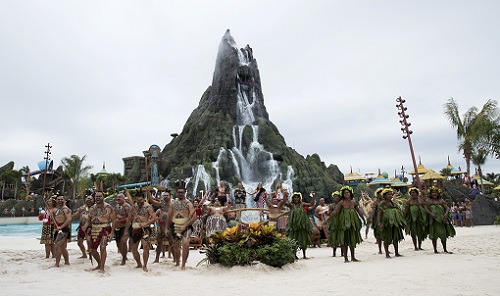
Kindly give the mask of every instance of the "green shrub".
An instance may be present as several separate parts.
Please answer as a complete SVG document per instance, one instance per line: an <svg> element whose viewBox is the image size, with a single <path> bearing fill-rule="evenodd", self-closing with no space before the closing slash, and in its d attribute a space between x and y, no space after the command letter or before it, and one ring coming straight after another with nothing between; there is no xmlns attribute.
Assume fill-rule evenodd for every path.
<svg viewBox="0 0 500 296"><path fill-rule="evenodd" d="M285 265L289 263L293 263L295 260L294 251L296 248L295 244L291 240L284 238L278 238L271 244L263 246L257 249L257 260L263 263L271 266L280 268Z"/></svg>
<svg viewBox="0 0 500 296"><path fill-rule="evenodd" d="M246 247L245 245L237 243L228 243L230 244L225 244L219 248L219 262L221 265L231 267L237 265L243 266L248 265L255 260L256 256L255 253L255 249Z"/></svg>
<svg viewBox="0 0 500 296"><path fill-rule="evenodd" d="M197 265L197 267L203 264L208 264L206 265L219 263L218 261L220 256L219 251L220 244L207 244L209 245L203 244L203 248L200 252L200 254L205 254L205 258L200 261Z"/></svg>
<svg viewBox="0 0 500 296"><path fill-rule="evenodd" d="M215 232L210 238L211 244L205 247L201 253L205 253L205 258L198 263L198 265L219 263L224 266L231 267L237 265L242 266L251 264L255 261L259 261L265 264L275 267L281 267L286 264L295 262L295 251L297 248L295 243L287 238L283 238L271 225L267 226L256 223L251 223L247 226L242 226L238 225L231 228L227 228L224 232Z"/></svg>

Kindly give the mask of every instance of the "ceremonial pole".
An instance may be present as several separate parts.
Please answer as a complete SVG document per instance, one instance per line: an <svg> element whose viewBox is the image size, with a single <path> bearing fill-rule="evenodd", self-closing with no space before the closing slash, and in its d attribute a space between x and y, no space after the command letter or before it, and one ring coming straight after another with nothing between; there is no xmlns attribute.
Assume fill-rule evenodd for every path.
<svg viewBox="0 0 500 296"><path fill-rule="evenodd" d="M414 132L408 128L412 125L406 120L410 117L404 112L408 111L406 106L405 108L403 104L407 102L399 97L395 100L399 103L395 106L401 111L397 112L401 119L399 122L402 125L401 130L403 133L403 139L408 139L411 155L415 173L416 180L417 182L417 186L421 193L422 193L421 185L419 175L418 168L416 163L415 156L411 139L411 134Z"/></svg>
<svg viewBox="0 0 500 296"><path fill-rule="evenodd" d="M42 199L44 198L46 181L46 176L49 160L50 162L50 157L51 151L49 150L53 147L50 144L49 142L45 147L48 149L45 151L45 155L44 159L45 161L45 165L43 177L42 190Z"/></svg>

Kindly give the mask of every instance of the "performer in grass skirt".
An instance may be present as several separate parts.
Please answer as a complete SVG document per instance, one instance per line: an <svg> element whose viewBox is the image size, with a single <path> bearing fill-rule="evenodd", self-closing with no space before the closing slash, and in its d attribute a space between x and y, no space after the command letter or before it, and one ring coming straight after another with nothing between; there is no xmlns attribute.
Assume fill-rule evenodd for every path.
<svg viewBox="0 0 500 296"><path fill-rule="evenodd" d="M392 201L393 191L391 188L387 188L382 191L383 200L379 204L378 220L377 222L380 232L380 237L384 243L386 258L391 258L389 254L388 246L393 243L396 258L402 256L399 252L398 242L404 239L403 230L406 224L402 214L402 212L398 205Z"/></svg>
<svg viewBox="0 0 500 296"><path fill-rule="evenodd" d="M340 195L339 191L334 191L331 195L333 199L333 203L329 205L327 224L328 240L328 246L332 247L333 251L332 257L336 257L336 249L340 246L334 244L332 235L334 230L334 222L333 224L334 219L332 219L333 215L332 214L335 209L335 207L340 201Z"/></svg>
<svg viewBox="0 0 500 296"><path fill-rule="evenodd" d="M427 220L428 216L425 210L423 201L421 197L419 189L415 187L411 187L409 191L410 197L406 203L405 209L403 215L406 220L406 227L405 232L412 237L412 241L414 246L415 251L424 250L421 248L422 242L426 238L428 233L427 226L428 222Z"/></svg>
<svg viewBox="0 0 500 296"><path fill-rule="evenodd" d="M351 257L351 261L356 262L360 261L355 258L355 247L363 241L360 233L362 225L361 223L360 216L364 224L366 224L365 218L360 210L358 205L353 198L354 196L354 190L349 186L343 186L340 190L340 199L333 212L330 216L331 223L330 224L331 229L330 236L330 246L339 246L340 244L342 254L344 257L344 262L346 263L350 262L347 256L347 249L349 246Z"/></svg>
<svg viewBox="0 0 500 296"><path fill-rule="evenodd" d="M367 228L371 224L376 241L378 246L378 250L379 254L382 254L382 241L380 235L380 230L377 223L377 219L379 211L379 205L382 200L383 200L382 195L383 188L377 188L374 193L375 197L375 200L372 205L372 212L371 210L370 215L368 218L368 223Z"/></svg>
<svg viewBox="0 0 500 296"><path fill-rule="evenodd" d="M437 250L437 239L439 238L441 241L443 249L445 253L449 253L446 246L447 238L455 236L456 232L449 218L448 213L449 209L446 203L442 198L441 190L436 187L432 186L428 189L429 196L424 205L425 208L430 217L429 218L429 237L432 241L434 253L439 253Z"/></svg>
<svg viewBox="0 0 500 296"><path fill-rule="evenodd" d="M302 249L304 259L307 259L306 254L306 249L311 243L310 237L313 231L311 222L308 217L306 212L304 211L304 207L314 207L317 199L313 198L311 203L302 202L302 194L298 192L294 192L291 198L291 202L286 202L283 204L291 209L289 212L287 224L285 229L288 237L296 241L299 248ZM296 255L296 259L298 259Z"/></svg>

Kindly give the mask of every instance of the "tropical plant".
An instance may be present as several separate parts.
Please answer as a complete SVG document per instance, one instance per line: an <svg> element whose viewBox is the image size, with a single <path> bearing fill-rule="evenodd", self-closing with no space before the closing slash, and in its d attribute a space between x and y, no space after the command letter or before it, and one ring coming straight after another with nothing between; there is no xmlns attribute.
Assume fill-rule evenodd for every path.
<svg viewBox="0 0 500 296"><path fill-rule="evenodd" d="M61 161L64 167L64 174L69 180L72 186L72 198L75 198L79 183L82 178L86 176L89 170L92 169L92 166L84 166L83 164L85 160L86 156L80 157L76 155L72 155L69 157L64 157Z"/></svg>
<svg viewBox="0 0 500 296"><path fill-rule="evenodd" d="M497 101L489 99L480 111L475 107L469 108L463 116L463 118L460 117L458 105L453 98L450 98L446 104L444 104L444 112L453 128L456 128L457 138L459 141L458 149L462 151L466 162L466 172L470 177L470 165L474 152L480 147L486 145L483 143L491 141L489 135L498 125L498 114ZM484 151L489 155L496 152L490 147Z"/></svg>
<svg viewBox="0 0 500 296"><path fill-rule="evenodd" d="M24 183L24 187L26 192L26 196L28 196L30 194L31 178L30 174L30 170L29 166L24 166L18 171L22 174L26 174L25 182Z"/></svg>
<svg viewBox="0 0 500 296"><path fill-rule="evenodd" d="M245 245L234 243L227 243L229 244L224 244L219 247L219 256L218 260L220 264L224 266L231 267L237 265L241 266L250 265L256 258L256 250L251 248L246 247Z"/></svg>
<svg viewBox="0 0 500 296"><path fill-rule="evenodd" d="M448 167L446 167L440 170L440 174L445 177L450 177L451 175L452 169Z"/></svg>
<svg viewBox="0 0 500 296"><path fill-rule="evenodd" d="M0 177L1 195L2 201L4 197L5 189L6 185L12 184L14 189L14 194L13 196L15 197L17 189L17 187L20 182L20 180L22 173L18 171L13 169L14 165L14 162L9 162L8 164L0 168Z"/></svg>
<svg viewBox="0 0 500 296"><path fill-rule="evenodd" d="M479 149L473 153L471 160L472 160L473 164L477 165L478 169L478 175L480 176L480 180L479 184L481 187L481 191L485 193L484 189L482 173L481 165L485 165L484 164L486 161L487 156L487 152L482 149Z"/></svg>
<svg viewBox="0 0 500 296"><path fill-rule="evenodd" d="M220 257L219 250L220 244L204 244L202 249L199 254L203 254L206 256L199 262L198 263L196 267L205 264L207 265L219 263L218 258Z"/></svg>
<svg viewBox="0 0 500 296"><path fill-rule="evenodd" d="M271 244L265 245L258 249L256 253L258 260L263 263L275 267L281 267L289 263L293 263L295 259L294 252L298 247L295 241L289 240L276 240Z"/></svg>
<svg viewBox="0 0 500 296"><path fill-rule="evenodd" d="M124 184L127 180L127 177L124 176L119 173L110 173L105 177L103 178L104 182L104 187L107 188L111 188L113 189L120 185Z"/></svg>
<svg viewBox="0 0 500 296"><path fill-rule="evenodd" d="M255 261L259 261L265 264L276 267L280 267L286 264L294 262L295 256L296 244L276 231L272 225L267 226L256 223L250 223L246 228L239 225L227 229L223 232L217 232L211 235L209 239L211 243L202 252L206 257L197 264L199 265L204 263L209 264L219 263L224 266L247 265L251 264Z"/></svg>
<svg viewBox="0 0 500 296"><path fill-rule="evenodd" d="M487 173L485 176L485 179L492 182L496 185L498 185L500 182L500 174L499 174L492 172L491 173Z"/></svg>
<svg viewBox="0 0 500 296"><path fill-rule="evenodd" d="M497 111L496 118L495 118L493 113L491 120L488 120L486 125L482 126L483 130L479 132L485 136L478 139L477 145L478 149L482 149L486 151L490 154L500 160L500 117Z"/></svg>

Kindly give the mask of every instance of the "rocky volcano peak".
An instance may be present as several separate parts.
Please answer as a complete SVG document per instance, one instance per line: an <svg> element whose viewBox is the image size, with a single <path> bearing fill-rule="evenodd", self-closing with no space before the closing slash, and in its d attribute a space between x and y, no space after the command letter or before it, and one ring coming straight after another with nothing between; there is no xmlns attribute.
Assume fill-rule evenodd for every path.
<svg viewBox="0 0 500 296"><path fill-rule="evenodd" d="M261 84L260 75L256 59L254 59L252 48L248 45L244 48L238 48L228 29L222 38L219 45L209 101L209 105L211 109L215 108L229 114L235 124L254 124L257 118L262 118L268 121L269 117L265 107ZM243 106L238 106L238 96L241 96L247 105L243 110Z"/></svg>
<svg viewBox="0 0 500 296"><path fill-rule="evenodd" d="M172 181L182 179L187 182L188 192L197 195L200 190L211 190L223 180L232 188L240 181L250 192L261 182L266 190L272 191L279 181L289 192L314 190L319 193L323 191L327 197L344 178L336 166L331 165L327 168L317 155L305 158L286 145L285 141L274 124L270 121L264 103L259 70L252 48L248 45L240 49L227 29L219 45L212 84L202 95L198 107L193 110L182 130L161 152L158 169L162 180L160 184L164 186L172 185ZM138 180L131 178L134 169L127 176L131 182L145 181L144 175ZM247 206L254 201L248 195Z"/></svg>

